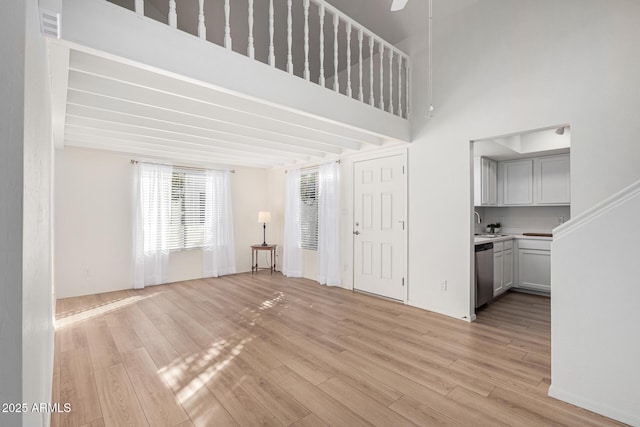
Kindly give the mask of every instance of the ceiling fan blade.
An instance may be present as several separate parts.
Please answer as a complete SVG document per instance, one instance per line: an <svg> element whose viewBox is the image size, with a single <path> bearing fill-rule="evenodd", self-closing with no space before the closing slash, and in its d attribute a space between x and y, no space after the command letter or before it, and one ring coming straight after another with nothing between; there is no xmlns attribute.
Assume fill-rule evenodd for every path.
<svg viewBox="0 0 640 427"><path fill-rule="evenodd" d="M391 11L398 11L403 9L406 5L408 1L409 0L393 0L391 7Z"/></svg>

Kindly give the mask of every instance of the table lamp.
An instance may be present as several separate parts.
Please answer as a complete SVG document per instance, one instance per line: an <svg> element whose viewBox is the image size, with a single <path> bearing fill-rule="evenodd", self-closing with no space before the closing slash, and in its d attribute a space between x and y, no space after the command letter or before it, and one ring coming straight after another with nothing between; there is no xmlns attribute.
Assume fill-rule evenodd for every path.
<svg viewBox="0 0 640 427"><path fill-rule="evenodd" d="M262 246L268 246L266 242L266 223L270 223L271 221L271 213L268 211L260 211L258 215L258 223L263 223L263 241Z"/></svg>

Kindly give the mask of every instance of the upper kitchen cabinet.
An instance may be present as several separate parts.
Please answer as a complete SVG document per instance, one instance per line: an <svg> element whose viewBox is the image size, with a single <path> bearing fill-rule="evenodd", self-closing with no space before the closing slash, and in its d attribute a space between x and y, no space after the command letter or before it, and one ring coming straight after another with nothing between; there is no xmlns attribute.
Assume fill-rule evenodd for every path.
<svg viewBox="0 0 640 427"><path fill-rule="evenodd" d="M570 205L570 158L568 154L559 155L504 161L498 162L498 184L500 191L500 197L499 204L506 206L523 206Z"/></svg>
<svg viewBox="0 0 640 427"><path fill-rule="evenodd" d="M520 160L504 161L499 163L499 176L501 181L502 195L502 205L532 205L534 200L533 195L533 159L524 159Z"/></svg>
<svg viewBox="0 0 640 427"><path fill-rule="evenodd" d="M491 159L484 157L474 157L474 206L496 206L498 203L497 162Z"/></svg>
<svg viewBox="0 0 640 427"><path fill-rule="evenodd" d="M534 162L535 204L552 205L570 204L570 160L569 155L559 155L557 156L543 157L534 159Z"/></svg>

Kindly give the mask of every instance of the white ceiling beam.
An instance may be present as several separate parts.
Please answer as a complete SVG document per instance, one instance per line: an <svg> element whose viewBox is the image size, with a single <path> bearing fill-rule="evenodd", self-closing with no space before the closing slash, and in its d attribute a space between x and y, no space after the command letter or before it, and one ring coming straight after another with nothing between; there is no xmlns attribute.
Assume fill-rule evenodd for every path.
<svg viewBox="0 0 640 427"><path fill-rule="evenodd" d="M103 58L79 51L72 51L70 67L72 69L156 90L174 93L184 97L237 111L250 111L254 115L294 124L306 129L315 129L342 138L374 145L382 145L382 139L363 130L353 128L303 114L291 109L287 109L262 102L251 100L218 90L208 86L197 84L163 75L119 62Z"/></svg>
<svg viewBox="0 0 640 427"><path fill-rule="evenodd" d="M140 117L145 117L170 122L186 124L192 126L205 128L220 134L220 138L229 139L228 135L234 135L260 141L268 141L289 150L310 155L316 155L327 153L338 155L344 152L341 148L294 137L244 126L238 126L218 121L209 117L170 110L154 106L130 102L101 95L69 89L68 103L96 109L100 109Z"/></svg>
<svg viewBox="0 0 640 427"><path fill-rule="evenodd" d="M209 146L191 142L186 140L166 138L150 135L143 133L130 132L126 129L109 128L107 127L101 128L94 126L86 126L82 120L78 120L69 116L66 127L66 134L82 135L88 138L108 138L114 141L118 140L132 144L137 143L144 144L148 148L155 147L159 150L169 150L173 149L198 151L204 154L208 153L212 154L261 159L275 163L300 161L301 159L295 156L280 155L275 153L262 153L253 151L231 150L214 146ZM70 139L67 135L66 140Z"/></svg>
<svg viewBox="0 0 640 427"><path fill-rule="evenodd" d="M116 112L69 104L67 108L68 117L79 117L100 120L104 122L119 123L144 128L171 132L177 135L192 135L207 138L207 145L213 145L226 148L245 151L251 151L281 155L287 155L301 159L305 158L309 159L313 157L323 157L324 153L319 151L292 149L286 145L273 143L268 141L217 132L202 128L152 118L133 116Z"/></svg>
<svg viewBox="0 0 640 427"><path fill-rule="evenodd" d="M248 157L230 156L224 156L220 155L212 156L202 155L201 153L182 150L160 150L154 147L146 147L135 144L131 144L121 140L90 140L81 135L74 134L66 139L65 143L69 146L111 151L122 153L126 153L135 156L146 156L159 159L170 159L175 162L181 161L213 164L240 165L250 167L265 168L280 167L285 165L285 162L271 162Z"/></svg>
<svg viewBox="0 0 640 427"><path fill-rule="evenodd" d="M284 135L288 135L345 149L358 151L362 144L353 140L332 135L312 129L299 127L289 123L277 121L237 111L232 111L210 104L182 97L177 95L145 88L74 71L70 71L69 80L69 87L81 91L98 94L115 98L163 108L174 111L181 111L206 117L240 126L256 128Z"/></svg>

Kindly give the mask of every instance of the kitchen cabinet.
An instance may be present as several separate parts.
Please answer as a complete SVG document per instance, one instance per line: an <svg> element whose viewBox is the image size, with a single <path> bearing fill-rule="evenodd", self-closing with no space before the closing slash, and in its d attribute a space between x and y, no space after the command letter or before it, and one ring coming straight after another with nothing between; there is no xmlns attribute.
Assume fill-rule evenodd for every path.
<svg viewBox="0 0 640 427"><path fill-rule="evenodd" d="M551 288L551 277L550 266L551 258L550 241L522 239L518 241L518 282L516 287L535 291L550 292Z"/></svg>
<svg viewBox="0 0 640 427"><path fill-rule="evenodd" d="M509 240L507 241L494 243L494 297L502 293L512 287L514 274L513 273L514 264L513 255L513 240Z"/></svg>
<svg viewBox="0 0 640 427"><path fill-rule="evenodd" d="M498 204L505 206L529 206L570 205L570 156L567 154L552 156L531 158L519 160L502 161L498 163Z"/></svg>
<svg viewBox="0 0 640 427"><path fill-rule="evenodd" d="M503 251L503 243L501 242L499 243L494 243L494 294L493 292L494 297L498 295L503 292L503 270L504 266Z"/></svg>
<svg viewBox="0 0 640 427"><path fill-rule="evenodd" d="M484 157L474 157L474 206L495 206L498 204L497 189L498 186L497 181L497 162L491 159Z"/></svg>
<svg viewBox="0 0 640 427"><path fill-rule="evenodd" d="M534 159L534 166L535 204L570 204L570 164L569 155L554 156L544 157Z"/></svg>
<svg viewBox="0 0 640 427"><path fill-rule="evenodd" d="M514 262L513 247L507 249L505 248L503 252L503 290L505 291L509 289L513 286L514 270Z"/></svg>
<svg viewBox="0 0 640 427"><path fill-rule="evenodd" d="M499 173L501 177L502 191L502 205L533 205L533 159L524 159L522 160L505 161L500 162Z"/></svg>

